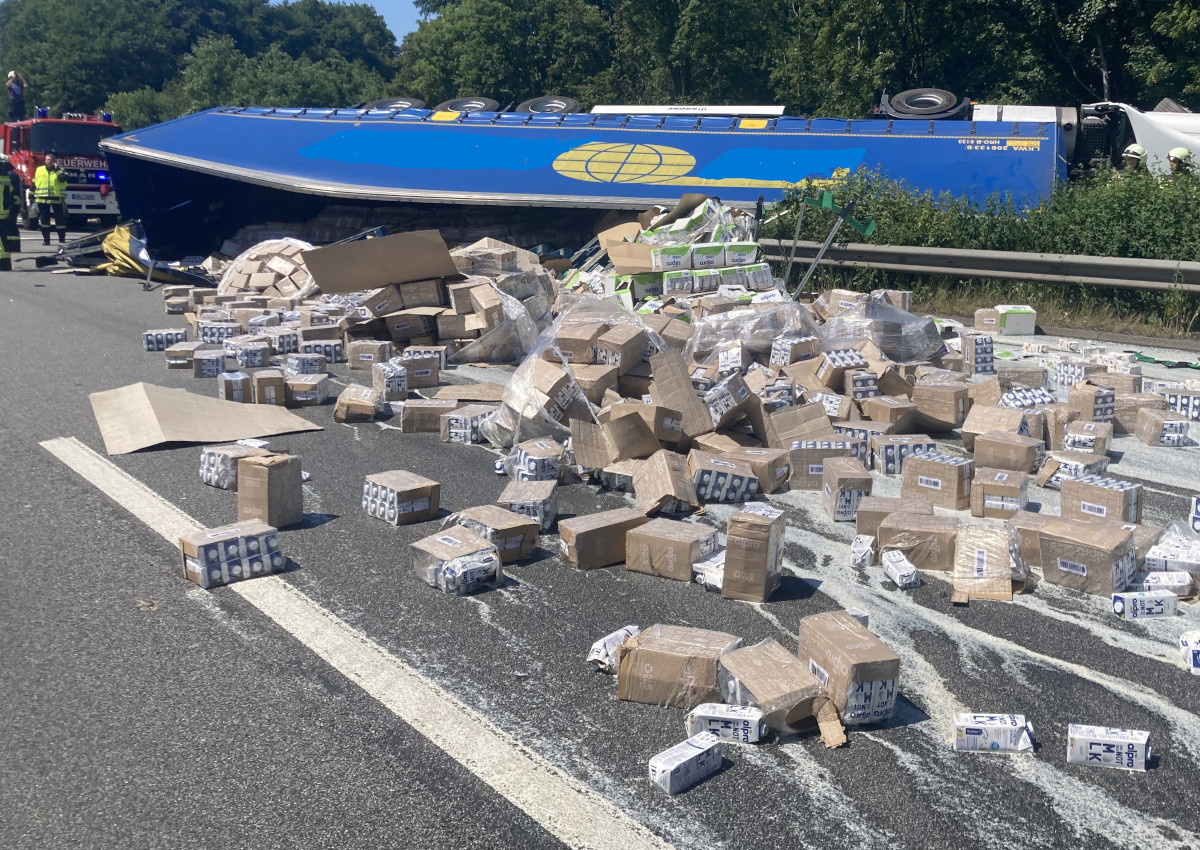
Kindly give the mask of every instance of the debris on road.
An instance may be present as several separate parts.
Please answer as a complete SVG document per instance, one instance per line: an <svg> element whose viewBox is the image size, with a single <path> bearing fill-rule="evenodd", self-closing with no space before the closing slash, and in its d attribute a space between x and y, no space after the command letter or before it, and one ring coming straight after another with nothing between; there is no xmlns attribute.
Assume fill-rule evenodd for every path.
<svg viewBox="0 0 1200 850"><path fill-rule="evenodd" d="M672 797L699 783L720 769L723 759L721 738L706 730L652 757L649 762L649 779Z"/></svg>
<svg viewBox="0 0 1200 850"><path fill-rule="evenodd" d="M276 529L258 520L246 520L233 524L200 531L180 538L179 543L184 577L203 588L208 589L280 571L285 567L286 560L280 551L278 533Z"/></svg>
<svg viewBox="0 0 1200 850"><path fill-rule="evenodd" d="M1146 771L1151 757L1151 749L1148 732L1121 728L1112 728L1073 724L1069 724L1068 732L1067 763L1139 771Z"/></svg>
<svg viewBox="0 0 1200 850"><path fill-rule="evenodd" d="M756 743L765 739L769 734L769 727L764 721L764 714L761 709L748 704L738 703L733 704L703 703L692 709L685 718L685 730L689 738L708 732L716 735L723 741L742 743Z"/></svg>
<svg viewBox="0 0 1200 850"><path fill-rule="evenodd" d="M1005 714L958 713L953 716L953 749L957 751L1003 753L1030 753L1034 751L1033 727L1023 715Z"/></svg>

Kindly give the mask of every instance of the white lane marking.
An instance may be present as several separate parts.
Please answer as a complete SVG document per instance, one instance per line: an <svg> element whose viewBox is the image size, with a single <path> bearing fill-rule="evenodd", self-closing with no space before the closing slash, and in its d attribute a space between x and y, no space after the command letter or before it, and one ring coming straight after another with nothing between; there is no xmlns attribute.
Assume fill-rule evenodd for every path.
<svg viewBox="0 0 1200 850"><path fill-rule="evenodd" d="M568 846L600 850L671 849L670 845L600 795L518 741L413 668L393 656L359 630L353 628L279 577L265 577L229 586L269 618ZM40 445L171 543L203 526L158 494L74 438L56 438Z"/></svg>

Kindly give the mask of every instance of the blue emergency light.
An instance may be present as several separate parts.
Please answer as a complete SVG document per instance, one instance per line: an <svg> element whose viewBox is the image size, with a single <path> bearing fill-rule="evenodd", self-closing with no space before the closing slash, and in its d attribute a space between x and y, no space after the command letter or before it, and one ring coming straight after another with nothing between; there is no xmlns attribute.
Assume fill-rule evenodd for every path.
<svg viewBox="0 0 1200 850"><path fill-rule="evenodd" d="M107 180L109 175L105 172L97 171L95 177L99 180Z"/></svg>
<svg viewBox="0 0 1200 850"><path fill-rule="evenodd" d="M36 111L36 116L39 118L48 118L48 108L42 107L38 107Z"/></svg>
<svg viewBox="0 0 1200 850"><path fill-rule="evenodd" d="M113 119L112 113L103 112L101 116L101 120L105 122L111 123Z"/></svg>

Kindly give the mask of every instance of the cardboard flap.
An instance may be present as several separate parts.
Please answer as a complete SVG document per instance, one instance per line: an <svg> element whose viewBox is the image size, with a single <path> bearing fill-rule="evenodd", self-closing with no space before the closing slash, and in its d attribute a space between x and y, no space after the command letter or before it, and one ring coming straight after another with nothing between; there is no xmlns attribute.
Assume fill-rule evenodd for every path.
<svg viewBox="0 0 1200 850"><path fill-rule="evenodd" d="M653 271L650 245L640 243L612 242L608 248L609 259L613 264L618 275L640 274Z"/></svg>
<svg viewBox="0 0 1200 850"><path fill-rule="evenodd" d="M648 210L639 215L639 222L643 229L662 227L670 224L694 210L706 201L710 197L700 193L684 193L676 206L655 222L653 215L653 210Z"/></svg>
<svg viewBox="0 0 1200 850"><path fill-rule="evenodd" d="M434 229L397 234L325 247L303 252L304 262L323 293L347 293L380 288L389 285L457 275L458 270L439 232Z"/></svg>
<svg viewBox="0 0 1200 850"><path fill-rule="evenodd" d="M635 221L619 224L609 228L597 234L597 239L602 250L608 251L611 246L629 242L637 237L641 230L640 225Z"/></svg>
<svg viewBox="0 0 1200 850"><path fill-rule="evenodd" d="M166 388L146 383L139 383L112 390L90 394L89 399L107 451L110 455L127 453L168 442L215 443L301 431L322 430L319 426L276 406L243 404L193 394L181 389Z"/></svg>
<svg viewBox="0 0 1200 850"><path fill-rule="evenodd" d="M609 465L610 454L606 437L600 426L580 419L571 419L571 428L572 447L577 463L586 468L601 469Z"/></svg>

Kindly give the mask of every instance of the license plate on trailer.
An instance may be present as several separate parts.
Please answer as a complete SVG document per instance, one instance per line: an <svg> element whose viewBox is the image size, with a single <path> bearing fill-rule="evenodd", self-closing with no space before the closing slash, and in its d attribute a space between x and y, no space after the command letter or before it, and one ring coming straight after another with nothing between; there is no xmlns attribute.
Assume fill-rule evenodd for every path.
<svg viewBox="0 0 1200 850"><path fill-rule="evenodd" d="M95 193L78 192L69 194L70 200L77 200L84 201L91 200L95 197Z"/></svg>

